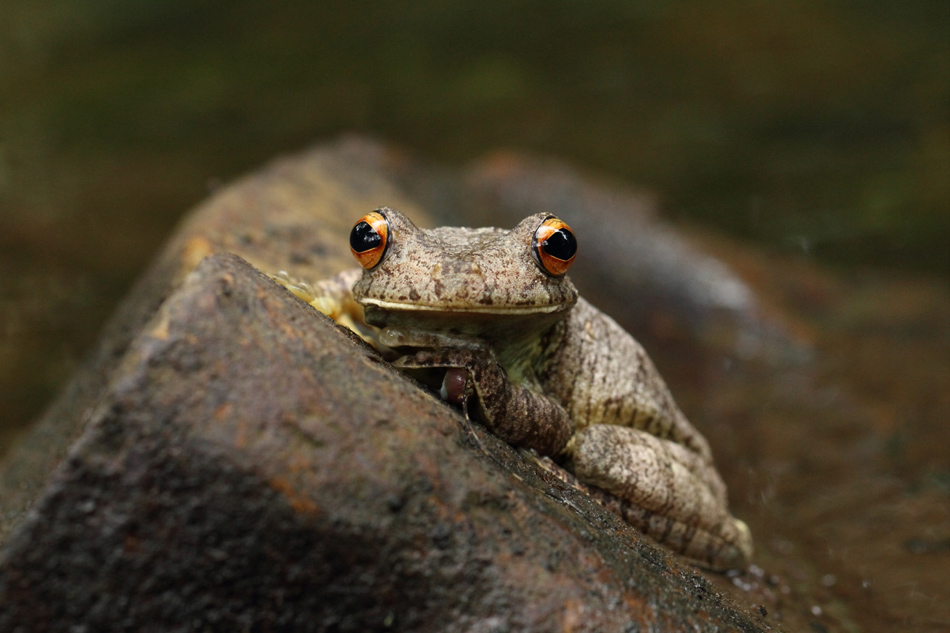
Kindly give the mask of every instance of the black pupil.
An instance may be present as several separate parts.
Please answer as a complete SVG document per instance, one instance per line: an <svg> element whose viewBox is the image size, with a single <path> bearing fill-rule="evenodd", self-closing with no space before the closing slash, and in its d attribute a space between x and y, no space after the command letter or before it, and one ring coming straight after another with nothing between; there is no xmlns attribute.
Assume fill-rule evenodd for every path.
<svg viewBox="0 0 950 633"><path fill-rule="evenodd" d="M379 234L370 224L365 221L361 221L353 227L350 237L350 246L355 252L360 253L370 250L379 246L382 242L382 238Z"/></svg>
<svg viewBox="0 0 950 633"><path fill-rule="evenodd" d="M555 258L565 261L569 260L576 254L577 248L576 238L572 232L565 229L559 229L544 240L542 244L543 250L549 255Z"/></svg>

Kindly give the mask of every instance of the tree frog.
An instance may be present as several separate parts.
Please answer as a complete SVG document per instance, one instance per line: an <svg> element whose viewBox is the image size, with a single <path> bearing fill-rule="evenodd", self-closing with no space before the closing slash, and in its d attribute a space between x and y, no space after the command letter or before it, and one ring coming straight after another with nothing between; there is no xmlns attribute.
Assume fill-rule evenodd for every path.
<svg viewBox="0 0 950 633"><path fill-rule="evenodd" d="M708 443L686 419L642 346L613 320L580 297L566 273L579 250L574 233L565 222L550 214L530 215L512 229L447 227L421 230L399 211L384 206L362 217L351 230L350 248L361 268L344 272L313 287L283 278L277 280L323 312L361 334L403 368L440 375L443 399L469 404L475 417L506 442L550 457L565 466L582 483L616 502L612 506L625 520L663 544L706 567L717 570L746 567L752 552L752 539L746 524L729 513L725 486L715 467Z"/></svg>

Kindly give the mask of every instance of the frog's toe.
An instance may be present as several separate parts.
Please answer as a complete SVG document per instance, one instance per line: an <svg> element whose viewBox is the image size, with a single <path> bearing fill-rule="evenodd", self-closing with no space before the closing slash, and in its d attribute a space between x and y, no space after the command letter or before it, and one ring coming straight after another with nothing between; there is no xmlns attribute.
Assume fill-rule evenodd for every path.
<svg viewBox="0 0 950 633"><path fill-rule="evenodd" d="M436 350L420 350L397 359L393 364L398 367L406 369L445 368L471 368L476 359L470 351L461 349Z"/></svg>
<svg viewBox="0 0 950 633"><path fill-rule="evenodd" d="M442 399L447 402L454 404L462 404L472 393L469 374L467 370L460 368L448 368L445 374L440 392Z"/></svg>
<svg viewBox="0 0 950 633"><path fill-rule="evenodd" d="M736 547L742 555L739 558L742 563L736 567L745 567L751 559L754 551L753 540L750 529L744 521L733 517L733 521L736 529Z"/></svg>
<svg viewBox="0 0 950 633"><path fill-rule="evenodd" d="M392 362L394 366L404 369L420 369L440 367L439 360L435 353L430 350L421 350L410 354L402 356Z"/></svg>

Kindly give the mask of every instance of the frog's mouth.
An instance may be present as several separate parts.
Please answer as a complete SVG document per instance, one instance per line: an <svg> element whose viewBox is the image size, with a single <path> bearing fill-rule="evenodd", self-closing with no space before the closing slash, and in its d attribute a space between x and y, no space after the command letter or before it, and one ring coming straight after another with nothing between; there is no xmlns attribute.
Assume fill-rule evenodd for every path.
<svg viewBox="0 0 950 633"><path fill-rule="evenodd" d="M495 318L511 317L556 313L571 307L570 304L560 303L546 305L518 306L469 305L463 307L453 308L442 305L430 305L415 303L388 301L370 298L363 298L360 302L366 310L368 315L380 311L388 313L425 313L442 314L449 318L454 317L458 319L469 318L476 315L486 315Z"/></svg>
<svg viewBox="0 0 950 633"><path fill-rule="evenodd" d="M410 308L405 304L400 304L400 309L384 309L377 301L365 304L365 322L379 329L378 341L390 349L409 348L426 348L436 350L448 348L501 351L512 346L520 346L525 339L537 339L552 325L564 316L563 306L504 309L494 308L455 310L421 308L415 305Z"/></svg>

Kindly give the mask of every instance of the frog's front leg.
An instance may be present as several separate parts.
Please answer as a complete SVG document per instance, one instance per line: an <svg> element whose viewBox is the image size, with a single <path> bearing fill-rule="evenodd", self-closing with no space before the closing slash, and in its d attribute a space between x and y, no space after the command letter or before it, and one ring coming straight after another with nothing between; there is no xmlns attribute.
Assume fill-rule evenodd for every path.
<svg viewBox="0 0 950 633"><path fill-rule="evenodd" d="M605 490L620 500L618 509L626 521L672 549L715 570L747 567L752 551L751 533L745 523L731 516L724 501L707 479L718 476L704 457L679 444L637 429L612 425L594 424L578 432L571 443L574 473L582 482Z"/></svg>
<svg viewBox="0 0 950 633"><path fill-rule="evenodd" d="M365 324L363 307L356 301L352 293L352 286L362 274L362 269L349 269L312 284L292 277L285 271L269 276L293 294L339 324L351 330L373 346L380 348L375 330Z"/></svg>
<svg viewBox="0 0 950 633"><path fill-rule="evenodd" d="M541 455L556 456L562 452L573 432L573 425L565 409L551 398L510 381L504 369L490 353L458 348L450 348L437 351L423 350L401 358L393 363L397 366L408 369L429 368L439 368L464 370L468 375L468 384L474 392L474 402L480 418L494 434L512 445L537 450Z"/></svg>

